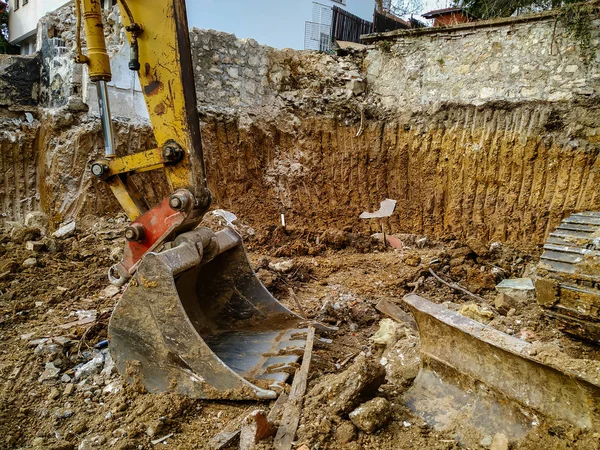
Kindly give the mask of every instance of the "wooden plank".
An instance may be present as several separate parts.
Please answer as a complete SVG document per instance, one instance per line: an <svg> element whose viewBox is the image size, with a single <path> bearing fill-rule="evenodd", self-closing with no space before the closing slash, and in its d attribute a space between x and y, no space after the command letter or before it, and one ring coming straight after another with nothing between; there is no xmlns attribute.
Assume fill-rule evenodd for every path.
<svg viewBox="0 0 600 450"><path fill-rule="evenodd" d="M397 305L385 299L380 300L376 306L376 309L392 318L397 321L405 324L414 330L417 330L417 326L415 321L413 317L408 313L404 311Z"/></svg>
<svg viewBox="0 0 600 450"><path fill-rule="evenodd" d="M275 450L290 450L299 424L301 411L308 378L315 333L315 328L311 326L308 333L305 350L301 367L296 372L292 385L288 401L283 412L283 417L279 428L275 437L274 444Z"/></svg>

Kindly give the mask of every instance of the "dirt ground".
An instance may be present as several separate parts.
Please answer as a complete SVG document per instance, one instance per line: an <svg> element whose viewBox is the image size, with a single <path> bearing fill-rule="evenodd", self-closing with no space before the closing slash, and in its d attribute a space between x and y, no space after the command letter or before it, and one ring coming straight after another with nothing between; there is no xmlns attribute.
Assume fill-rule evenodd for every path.
<svg viewBox="0 0 600 450"><path fill-rule="evenodd" d="M453 240L434 242L417 235L396 235L401 248L393 248L370 236L337 230L283 230L275 225L258 228L241 227L251 261L264 284L287 306L298 313L339 327L330 344L319 343L314 351L305 404L294 447L306 444L310 449L490 448L489 438L478 436L476 445L465 445L457 427L437 432L403 405L402 395L410 386L418 368L418 333L400 324L394 340L383 345L372 341L385 317L374 307L384 297L401 305L402 295L412 292L457 310L474 299L439 283L428 271L431 266L444 280L456 282L492 304L497 295L493 288L502 278L519 277L530 272L540 253L535 250L526 254L501 245L493 245L491 249L471 247ZM0 448L86 449L91 448L140 449L152 448L208 449L208 441L232 420L249 409L270 408L270 403L190 400L173 394L151 395L124 383L114 368L107 349L93 347L106 339L108 319L122 292L108 286L106 272L122 255L124 217L108 220L93 218L78 222L74 234L54 240L44 227L5 229L0 235L0 372ZM323 396L323 386L353 378L353 371L376 365L386 374L369 397L385 397L391 404L387 423L372 434L357 430L349 419L349 403L337 407ZM490 326L528 340L554 346L573 357L596 362L600 359L599 348L569 338L551 325L534 302L504 315L492 312ZM541 420L524 439L510 448L599 449L600 434L593 431L582 431L567 424ZM25 241L42 240L46 248L38 251L26 249ZM271 263L292 260L290 270L277 271ZM390 348L410 361L400 363L394 358ZM156 445L151 441L172 434L170 438ZM261 448L272 448L272 440L267 440Z"/></svg>

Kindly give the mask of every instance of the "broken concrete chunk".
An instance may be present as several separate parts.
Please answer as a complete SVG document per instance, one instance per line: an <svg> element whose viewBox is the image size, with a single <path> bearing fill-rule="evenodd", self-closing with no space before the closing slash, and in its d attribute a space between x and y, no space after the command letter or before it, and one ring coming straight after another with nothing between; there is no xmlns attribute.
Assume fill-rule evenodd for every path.
<svg viewBox="0 0 600 450"><path fill-rule="evenodd" d="M104 364L104 353L96 352L91 360L76 369L75 374L75 379L77 380L91 376L100 372Z"/></svg>
<svg viewBox="0 0 600 450"><path fill-rule="evenodd" d="M27 227L21 224L18 224L13 227L10 233L11 240L18 243L23 243L27 241L33 241L38 239L41 235L41 230L36 227Z"/></svg>
<svg viewBox="0 0 600 450"><path fill-rule="evenodd" d="M49 223L49 219L47 215L40 211L34 211L36 212L31 212L26 215L25 220L25 227L32 227L37 228L45 232L48 228Z"/></svg>
<svg viewBox="0 0 600 450"><path fill-rule="evenodd" d="M507 279L503 280L496 286L496 290L500 293L506 294L518 301L522 303L528 303L535 298L535 288L531 278L515 278L513 279Z"/></svg>
<svg viewBox="0 0 600 450"><path fill-rule="evenodd" d="M492 312L484 309L476 304L470 303L461 306L459 313L466 317L467 317L482 323L489 323L494 317Z"/></svg>
<svg viewBox="0 0 600 450"><path fill-rule="evenodd" d="M501 293L496 297L494 305L499 313L506 316L511 309L517 306L517 302L512 298L508 295L504 293Z"/></svg>
<svg viewBox="0 0 600 450"><path fill-rule="evenodd" d="M26 249L30 251L38 252L42 251L45 247L45 246L44 242L40 241L27 241L26 244Z"/></svg>
<svg viewBox="0 0 600 450"><path fill-rule="evenodd" d="M294 261L292 260L282 260L284 261L274 262L270 262L269 264L269 268L274 271L282 273L287 273L291 271L294 266Z"/></svg>
<svg viewBox="0 0 600 450"><path fill-rule="evenodd" d="M45 364L45 369L38 379L40 383L48 382L57 380L58 376L60 372L60 368L55 367L55 365L51 362Z"/></svg>
<svg viewBox="0 0 600 450"><path fill-rule="evenodd" d="M390 347L394 345L397 341L401 333L402 327L399 323L389 318L385 318L380 321L380 327L378 330L370 339L374 344Z"/></svg>
<svg viewBox="0 0 600 450"><path fill-rule="evenodd" d="M212 211L212 214L216 216L222 217L226 222L226 223L231 225L238 219L236 215L226 210L221 209L217 209Z"/></svg>
<svg viewBox="0 0 600 450"><path fill-rule="evenodd" d="M385 366L386 374L386 380L390 383L401 385L416 378L420 368L419 338L409 334L394 344L394 346L384 353L381 359L381 364Z"/></svg>
<svg viewBox="0 0 600 450"><path fill-rule="evenodd" d="M76 223L73 221L62 226L57 230L54 232L52 236L57 239L63 239L70 236L74 234L76 230Z"/></svg>
<svg viewBox="0 0 600 450"><path fill-rule="evenodd" d="M317 410L321 410L328 415L347 413L351 411L362 402L372 397L379 387L385 380L385 370L378 359L368 357L361 352L356 358L352 364L342 373L326 376L308 393L305 403L305 408Z"/></svg>
<svg viewBox="0 0 600 450"><path fill-rule="evenodd" d="M385 399L381 397L377 397L363 404L350 413L349 417L353 424L359 429L367 433L372 433L385 426L390 419L391 413L391 407L389 402Z"/></svg>
<svg viewBox="0 0 600 450"><path fill-rule="evenodd" d="M108 299L113 297L120 292L120 288L114 285L109 285L100 292L100 298L104 298Z"/></svg>

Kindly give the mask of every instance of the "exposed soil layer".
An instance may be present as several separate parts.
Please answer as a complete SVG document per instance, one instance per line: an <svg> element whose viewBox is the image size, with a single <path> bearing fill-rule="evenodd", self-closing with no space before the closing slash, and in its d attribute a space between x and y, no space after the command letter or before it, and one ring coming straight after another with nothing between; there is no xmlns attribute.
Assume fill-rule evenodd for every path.
<svg viewBox="0 0 600 450"><path fill-rule="evenodd" d="M366 235L333 229L309 232L301 229L239 226L244 233L251 260L263 282L292 310L340 327L331 345L318 344L314 352L306 402L296 440L313 448L436 448L443 449L458 448L467 432L462 427L435 432L402 404L402 395L417 372L418 358L406 367L393 358L390 348L399 355L416 355L419 335L402 325L389 348L371 341L383 317L374 307L383 298L397 301L411 290L455 310L472 299L438 283L428 272L428 268L493 302L496 295L492 288L501 277L521 276L534 259L506 246L495 246L493 251L472 248L453 240L432 241L417 235L397 235L404 248L392 250ZM208 448L208 440L248 408L269 408L269 404L201 401L182 398L172 394L150 395L135 386L127 386L111 366L106 352L91 347L105 338L108 318L121 293L106 291L106 270L120 255L123 242L120 234L125 222L124 217L109 221L94 219L78 222L78 232L64 239L45 238L47 250L40 252L27 251L16 235L0 234L1 273L0 286L0 338L3 343L0 373L2 380L0 427L3 448L85 449L90 448L152 448L151 440L174 433L163 448ZM490 326L590 361L599 359L598 348L574 341L551 326L534 303L521 306L508 317L493 313ZM597 448L598 433L579 431L567 424L541 421L523 441L510 448ZM357 430L347 416L355 405L374 396L386 398L391 406L389 417L384 427L372 434ZM381 364L382 357L389 358L384 379L363 397L352 396L341 380L355 380L352 370ZM333 410L323 398L323 386L332 386L339 382L348 402ZM275 269L273 263L292 259L292 269L282 272ZM478 443L486 438L471 431L469 436ZM49 363L60 371L54 376L48 373ZM35 257L35 264L24 268L24 260ZM271 448L271 441L265 441L262 448ZM95 319L85 322L92 310Z"/></svg>
<svg viewBox="0 0 600 450"><path fill-rule="evenodd" d="M282 110L277 118L268 118L265 112L257 119L239 115L204 114L202 131L209 184L218 205L236 213L254 227L279 223L281 212L292 227L333 228L364 233L381 229L378 221L356 221L361 211L377 209L383 198L397 199L396 213L385 223L388 233L420 233L435 238L478 239L484 246L494 241L515 243L527 250L544 242L546 236L569 212L600 209L600 198L596 188L598 175L597 164L596 110L590 105L531 104L478 107L448 106L427 116L384 118L366 113L363 120L334 109L318 116ZM6 126L2 134L3 212L3 220L22 219L27 212L42 207L55 222L87 214L108 215L120 209L105 185L91 176L88 165L103 153L99 123L90 119L81 119L63 110L43 115L31 124ZM142 124L120 121L116 124L118 151L128 153L151 148L154 144L150 128ZM151 204L166 196L165 185L155 174L136 177L136 182Z"/></svg>

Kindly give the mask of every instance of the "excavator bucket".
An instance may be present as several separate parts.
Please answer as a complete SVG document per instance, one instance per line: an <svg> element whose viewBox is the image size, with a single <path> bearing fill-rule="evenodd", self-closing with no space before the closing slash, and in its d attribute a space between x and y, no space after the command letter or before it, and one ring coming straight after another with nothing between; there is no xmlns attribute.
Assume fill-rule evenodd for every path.
<svg viewBox="0 0 600 450"><path fill-rule="evenodd" d="M120 373L133 383L141 383L149 393L169 391L196 398L243 400L276 398L303 351L307 332L303 319L278 302L257 279L248 261L240 236L230 227L214 233L209 228L200 228L180 235L161 252L146 254L116 307L109 323L109 338L111 354Z"/></svg>

